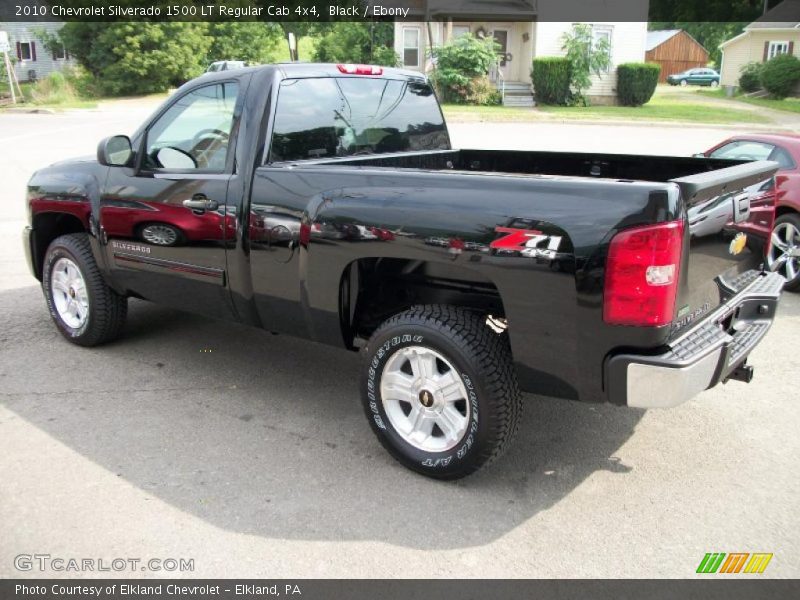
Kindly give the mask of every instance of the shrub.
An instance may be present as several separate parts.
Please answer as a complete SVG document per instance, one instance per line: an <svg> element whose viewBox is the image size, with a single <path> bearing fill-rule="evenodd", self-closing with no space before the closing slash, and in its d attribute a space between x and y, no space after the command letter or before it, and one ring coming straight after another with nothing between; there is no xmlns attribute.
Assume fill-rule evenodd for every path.
<svg viewBox="0 0 800 600"><path fill-rule="evenodd" d="M536 102L541 104L562 105L568 105L571 99L570 84L572 78L571 63L566 57L542 57L533 59L532 72L532 78Z"/></svg>
<svg viewBox="0 0 800 600"><path fill-rule="evenodd" d="M68 80L63 73L57 71L51 73L46 77L38 81L32 88L30 92L32 101L37 104L64 104L73 102L78 99L78 95L72 85Z"/></svg>
<svg viewBox="0 0 800 600"><path fill-rule="evenodd" d="M442 99L448 102L470 103L477 98L486 96L486 85L491 85L487 77L490 70L498 62L497 45L493 38L478 38L466 33L444 46L433 48L432 54L436 61L436 68L431 78Z"/></svg>
<svg viewBox="0 0 800 600"><path fill-rule="evenodd" d="M466 103L481 106L496 105L501 103L501 94L486 75L474 78L470 83L465 92L464 96Z"/></svg>
<svg viewBox="0 0 800 600"><path fill-rule="evenodd" d="M800 79L800 59L792 55L784 54L773 58L762 66L760 80L763 86L771 96L777 99L782 99L791 94L794 87Z"/></svg>
<svg viewBox="0 0 800 600"><path fill-rule="evenodd" d="M745 93L751 93L762 89L760 78L763 65L761 63L751 62L741 68L739 82L739 88Z"/></svg>
<svg viewBox="0 0 800 600"><path fill-rule="evenodd" d="M618 66L618 80L617 87L619 104L626 106L641 106L651 99L656 89L661 69L660 65L651 63L625 63Z"/></svg>

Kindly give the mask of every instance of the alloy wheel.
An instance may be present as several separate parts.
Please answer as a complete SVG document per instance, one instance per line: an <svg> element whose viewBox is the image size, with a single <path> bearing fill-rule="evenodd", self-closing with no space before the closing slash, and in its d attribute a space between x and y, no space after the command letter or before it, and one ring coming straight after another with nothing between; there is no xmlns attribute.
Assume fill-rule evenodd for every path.
<svg viewBox="0 0 800 600"><path fill-rule="evenodd" d="M176 230L173 228L165 225L155 224L146 226L142 229L141 234L144 240L155 245L168 246L172 245L177 241L178 237Z"/></svg>
<svg viewBox="0 0 800 600"><path fill-rule="evenodd" d="M406 442L418 449L428 452L444 452L456 446L466 432L470 419L470 408L466 388L456 368L438 352L422 346L409 346L400 350L389 359L383 369L380 385L383 407L393 428Z"/></svg>
<svg viewBox="0 0 800 600"><path fill-rule="evenodd" d="M800 273L800 230L790 221L777 224L772 233L771 246L768 257L768 265L770 270L778 272L788 281L794 280Z"/></svg>
<svg viewBox="0 0 800 600"><path fill-rule="evenodd" d="M79 329L86 323L89 313L89 298L85 280L77 265L71 259L62 257L57 260L53 267L51 278L51 294L57 313L66 325L73 329Z"/></svg>

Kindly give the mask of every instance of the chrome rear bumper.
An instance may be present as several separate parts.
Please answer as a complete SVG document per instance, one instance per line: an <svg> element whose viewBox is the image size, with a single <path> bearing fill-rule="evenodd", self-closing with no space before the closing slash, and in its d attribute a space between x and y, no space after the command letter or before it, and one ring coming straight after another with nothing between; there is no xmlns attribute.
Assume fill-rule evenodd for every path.
<svg viewBox="0 0 800 600"><path fill-rule="evenodd" d="M773 322L784 281L778 273L763 273L743 290L713 312L694 328L671 343L667 351L654 356L625 353L613 355L606 361L605 373L609 398L612 402L640 408L667 408L677 406L709 388L730 378L735 370L745 363L750 352L761 341Z"/></svg>

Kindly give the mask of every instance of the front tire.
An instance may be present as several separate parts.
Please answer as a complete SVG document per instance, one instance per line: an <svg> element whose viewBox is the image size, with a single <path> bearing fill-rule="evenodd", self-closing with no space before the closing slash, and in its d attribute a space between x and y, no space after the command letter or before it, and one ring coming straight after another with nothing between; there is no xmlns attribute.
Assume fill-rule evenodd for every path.
<svg viewBox="0 0 800 600"><path fill-rule="evenodd" d="M686 81L685 79L680 81L680 86L684 87L688 85L687 79Z"/></svg>
<svg viewBox="0 0 800 600"><path fill-rule="evenodd" d="M381 443L394 458L409 469L437 479L457 479L470 474L502 455L516 434L522 411L522 403L506 333L498 334L486 324L486 318L473 311L444 305L414 307L389 319L376 330L366 347L361 389L364 407L373 430Z"/></svg>
<svg viewBox="0 0 800 600"><path fill-rule="evenodd" d="M127 299L117 293L105 284L94 258L88 236L84 234L70 234L59 237L50 244L44 258L42 287L51 317L62 335L71 342L83 346L93 346L108 342L118 337L125 323L127 312Z"/></svg>

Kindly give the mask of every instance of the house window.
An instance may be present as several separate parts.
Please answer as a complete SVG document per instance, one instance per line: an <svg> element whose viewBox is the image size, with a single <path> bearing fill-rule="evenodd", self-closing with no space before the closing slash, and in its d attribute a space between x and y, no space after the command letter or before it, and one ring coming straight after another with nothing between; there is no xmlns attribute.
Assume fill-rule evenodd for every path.
<svg viewBox="0 0 800 600"><path fill-rule="evenodd" d="M31 60L33 55L32 50L32 46L31 42L19 42L19 59L24 61Z"/></svg>
<svg viewBox="0 0 800 600"><path fill-rule="evenodd" d="M61 60L66 59L66 53L64 45L59 45L53 48L53 60Z"/></svg>
<svg viewBox="0 0 800 600"><path fill-rule="evenodd" d="M405 28L403 31L403 60L404 66L411 67L416 67L420 66L420 28Z"/></svg>
<svg viewBox="0 0 800 600"><path fill-rule="evenodd" d="M789 42L783 41L776 42L769 42L768 54L767 58L768 60L782 54L787 54L789 51Z"/></svg>
<svg viewBox="0 0 800 600"><path fill-rule="evenodd" d="M605 40L610 52L612 48L612 38L613 28L610 26L604 26L592 25L592 39L593 47L595 47L603 40ZM607 72L610 69L606 69Z"/></svg>
<svg viewBox="0 0 800 600"><path fill-rule="evenodd" d="M452 38L454 39L458 38L463 35L470 33L470 27L467 25L454 25L452 29Z"/></svg>

